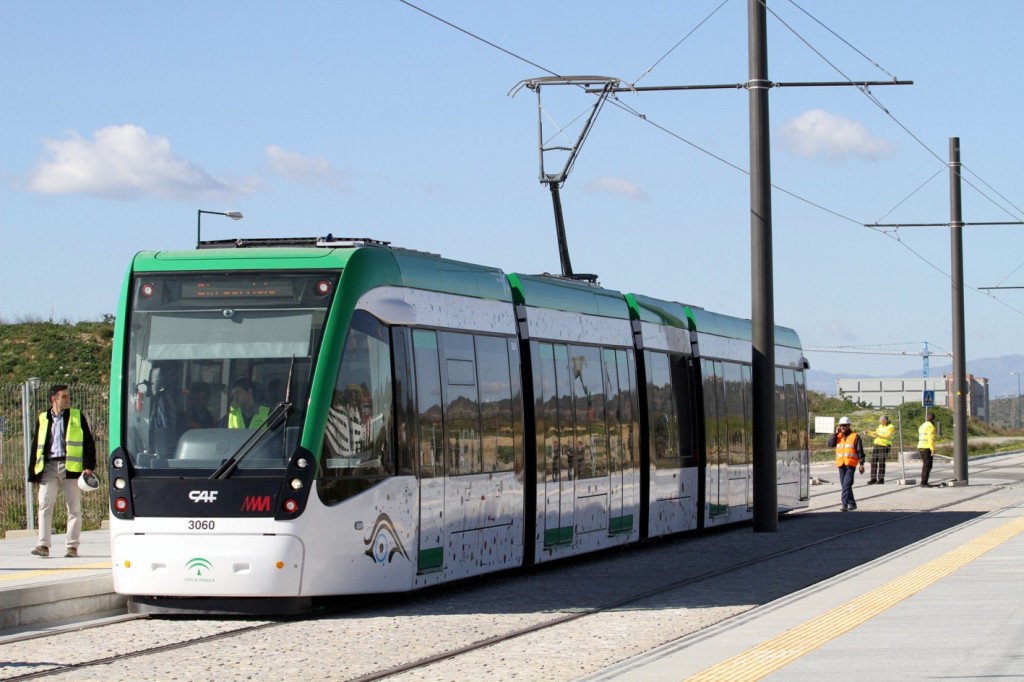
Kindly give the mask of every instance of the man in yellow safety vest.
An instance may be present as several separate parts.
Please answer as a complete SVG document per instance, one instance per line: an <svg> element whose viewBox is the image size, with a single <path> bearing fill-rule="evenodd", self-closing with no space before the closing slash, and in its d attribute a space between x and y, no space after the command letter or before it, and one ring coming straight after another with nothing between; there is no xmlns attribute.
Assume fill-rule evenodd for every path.
<svg viewBox="0 0 1024 682"><path fill-rule="evenodd" d="M255 388L254 382L244 377L235 380L232 385L230 394L233 400L225 417L225 424L227 428L238 429L246 428L251 429L257 428L266 421L270 413L270 408L257 402L254 392Z"/></svg>
<svg viewBox="0 0 1024 682"><path fill-rule="evenodd" d="M933 463L933 459L935 444L935 413L928 413L925 422L920 425L919 430L919 439L918 446L919 452L922 462L921 487L932 487L928 482Z"/></svg>
<svg viewBox="0 0 1024 682"><path fill-rule="evenodd" d="M54 508L59 490L63 489L67 512L66 545L65 557L77 558L81 531L81 493L77 479L83 475L91 477L96 466L95 443L84 414L80 410L71 408L68 385L58 384L51 387L49 394L51 409L39 414L32 444L33 463L28 472L28 481L38 485L38 543L30 554L48 558L51 541L51 529Z"/></svg>
<svg viewBox="0 0 1024 682"><path fill-rule="evenodd" d="M882 415L879 420L879 425L876 430L868 432L874 437L874 443L870 465L870 476L868 484L884 484L886 461L890 453L896 426L890 423L887 416Z"/></svg>

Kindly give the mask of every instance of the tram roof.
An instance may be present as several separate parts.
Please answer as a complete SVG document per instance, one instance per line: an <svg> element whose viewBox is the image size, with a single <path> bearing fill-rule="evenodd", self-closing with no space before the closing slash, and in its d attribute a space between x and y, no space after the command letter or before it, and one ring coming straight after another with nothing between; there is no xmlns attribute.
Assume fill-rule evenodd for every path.
<svg viewBox="0 0 1024 682"><path fill-rule="evenodd" d="M295 269L328 268L344 268L355 249L314 249L298 247L255 247L242 249L202 249L175 251L145 251L137 253L133 262L133 269L137 271L162 272L179 270Z"/></svg>
<svg viewBox="0 0 1024 682"><path fill-rule="evenodd" d="M619 291L606 289L589 284L551 275L525 275L517 273L509 273L508 278L512 288L513 300L517 303L534 307L623 319L630 319L629 311L623 294Z"/></svg>
<svg viewBox="0 0 1024 682"><path fill-rule="evenodd" d="M311 239L228 240L223 242L205 242L197 250L141 252L134 257L133 270L148 272L168 272L184 270L244 270L351 269L350 278L358 271L368 286L387 283L428 290L510 302L512 297L505 275L500 269L443 258L437 254L388 246L386 242L367 240L326 240Z"/></svg>
<svg viewBox="0 0 1024 682"><path fill-rule="evenodd" d="M686 329L700 333L748 341L752 341L752 322L748 319L738 318L715 312L696 306L661 300L637 294L627 294L626 298L635 319L645 322ZM799 337L793 329L776 325L775 330L775 342L779 345L801 349Z"/></svg>

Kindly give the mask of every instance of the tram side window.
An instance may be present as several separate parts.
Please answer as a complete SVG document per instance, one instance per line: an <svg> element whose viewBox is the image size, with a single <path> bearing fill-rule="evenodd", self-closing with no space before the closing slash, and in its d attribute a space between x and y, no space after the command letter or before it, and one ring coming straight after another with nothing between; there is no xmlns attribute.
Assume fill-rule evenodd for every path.
<svg viewBox="0 0 1024 682"><path fill-rule="evenodd" d="M724 410L724 394L722 361L702 360L703 365L703 390L705 414L705 430L707 461L707 466L717 466L725 463L724 458L725 449L724 444L725 437Z"/></svg>
<svg viewBox="0 0 1024 682"><path fill-rule="evenodd" d="M563 344L553 344L555 377L556 409L558 416L560 451L556 453L562 470L562 476L571 480L575 475L575 459L574 452L576 437L575 411L573 405L572 371L570 365L568 346Z"/></svg>
<svg viewBox="0 0 1024 682"><path fill-rule="evenodd" d="M609 468L608 459L608 427L606 421L605 371L602 364L600 348L585 346L569 346L573 401L576 427L574 444L572 450L574 474L575 478L586 478L598 476L607 476Z"/></svg>
<svg viewBox="0 0 1024 682"><path fill-rule="evenodd" d="M799 404L797 393L796 375L793 369L788 368L784 370L786 412L787 417L788 449L793 450L800 448L800 431Z"/></svg>
<svg viewBox="0 0 1024 682"><path fill-rule="evenodd" d="M694 407L697 402L696 393L697 387L692 360L684 356L672 356L673 395L676 403L679 435L680 459L682 467L697 466L696 452L697 448Z"/></svg>
<svg viewBox="0 0 1024 682"><path fill-rule="evenodd" d="M343 479L349 482L341 485L324 484L329 499L344 499L369 487L382 478L394 474L393 411L393 387L390 345L388 329L365 311L356 311L345 345L325 429L324 450L321 460L321 479Z"/></svg>
<svg viewBox="0 0 1024 682"><path fill-rule="evenodd" d="M745 394L742 373L742 365L734 362L722 362L725 394L725 410L723 416L725 421L728 455L728 464L737 466L749 463L747 456L748 451L747 444L749 440L749 426L745 418L745 405L747 398Z"/></svg>
<svg viewBox="0 0 1024 682"><path fill-rule="evenodd" d="M477 336L475 340L479 383L479 401L481 417L483 472L512 471L516 464L516 445L514 399L511 375L508 340L501 337Z"/></svg>
<svg viewBox="0 0 1024 682"><path fill-rule="evenodd" d="M746 431L746 454L745 461L749 463L753 462L753 397L752 366L748 364L742 364L742 373L744 404L744 427Z"/></svg>
<svg viewBox="0 0 1024 682"><path fill-rule="evenodd" d="M783 368L777 367L775 371L775 402L777 442L777 452L781 452L789 449L789 434L787 426L787 406L786 401L785 378Z"/></svg>
<svg viewBox="0 0 1024 682"><path fill-rule="evenodd" d="M672 379L670 357L665 353L645 351L645 363L647 367L648 379L647 389L650 418L650 440L653 451L652 460L657 468L667 468L678 467L682 464L678 447L678 421Z"/></svg>
<svg viewBox="0 0 1024 682"><path fill-rule="evenodd" d="M603 348L602 358L606 380L606 398L609 447L609 471L616 472L633 469L635 460L636 429L634 423L635 418L632 365L629 356L625 350Z"/></svg>
<svg viewBox="0 0 1024 682"><path fill-rule="evenodd" d="M531 352L533 357L534 373L533 382L534 386L536 430L534 436L537 442L538 464L537 468L538 482L561 480L562 473L561 449L556 390L555 355L553 344L531 341Z"/></svg>
<svg viewBox="0 0 1024 682"><path fill-rule="evenodd" d="M797 413L798 449L805 450L808 448L808 437L809 421L805 382L805 376L803 370L797 370L794 375L794 379L796 383L796 395Z"/></svg>
<svg viewBox="0 0 1024 682"><path fill-rule="evenodd" d="M413 331L413 346L416 383L416 413L418 449L417 454L419 475L424 478L440 477L445 475L443 452L443 416L437 335L435 331L417 329Z"/></svg>
<svg viewBox="0 0 1024 682"><path fill-rule="evenodd" d="M480 411L473 335L461 333L441 332L441 340L444 374L444 395L447 456L446 463L449 475L480 473L483 469L481 456L480 425Z"/></svg>
<svg viewBox="0 0 1024 682"><path fill-rule="evenodd" d="M412 378L412 350L410 329L403 327L392 327L392 347L394 355L394 376L396 409L397 441L396 445L397 455L396 467L398 475L412 475L415 471L415 430L416 424L414 386Z"/></svg>
<svg viewBox="0 0 1024 682"><path fill-rule="evenodd" d="M514 463L514 470L521 476L525 469L524 448L524 398L521 380L521 363L519 351L519 343L516 338L510 337L506 339L508 351L508 363L510 375L510 386L512 405L512 424L513 444L515 456Z"/></svg>

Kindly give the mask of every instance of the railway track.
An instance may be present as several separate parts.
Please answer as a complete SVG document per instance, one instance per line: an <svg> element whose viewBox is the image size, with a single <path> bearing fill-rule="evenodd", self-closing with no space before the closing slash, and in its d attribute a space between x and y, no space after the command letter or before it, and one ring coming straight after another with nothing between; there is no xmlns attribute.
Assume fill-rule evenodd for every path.
<svg viewBox="0 0 1024 682"><path fill-rule="evenodd" d="M536 666L525 679L568 679L650 649L855 567L999 507L1000 501L984 502L1007 486L950 489L955 495L939 497L926 509L834 515L826 502L809 512L784 517L778 534L751 534L749 527L653 542L640 547L455 584L409 595L360 598L310 618L264 621L160 619L135 619L62 633L48 633L0 645L0 678L14 680L44 679L107 680L147 673L150 679L249 679L256 673L294 664L298 651L305 675L364 681L386 679L438 679L485 673L499 663ZM993 462L973 474L1022 468L1018 464ZM595 651L594 641L618 642L607 651ZM78 643L73 652L57 656L69 640Z"/></svg>

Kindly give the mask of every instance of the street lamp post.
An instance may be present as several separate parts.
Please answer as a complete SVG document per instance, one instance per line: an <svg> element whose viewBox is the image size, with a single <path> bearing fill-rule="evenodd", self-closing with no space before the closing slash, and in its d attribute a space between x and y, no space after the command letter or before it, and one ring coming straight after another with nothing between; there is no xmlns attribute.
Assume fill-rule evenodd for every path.
<svg viewBox="0 0 1024 682"><path fill-rule="evenodd" d="M243 218L242 213L235 211L222 212L202 210L201 209L197 211L197 248L201 240L201 216L204 214L210 214L226 216L234 220L239 220Z"/></svg>
<svg viewBox="0 0 1024 682"><path fill-rule="evenodd" d="M1016 415L1015 428L1019 429L1021 426L1021 389L1020 372L1011 372L1011 375L1016 375L1018 386L1016 406Z"/></svg>

